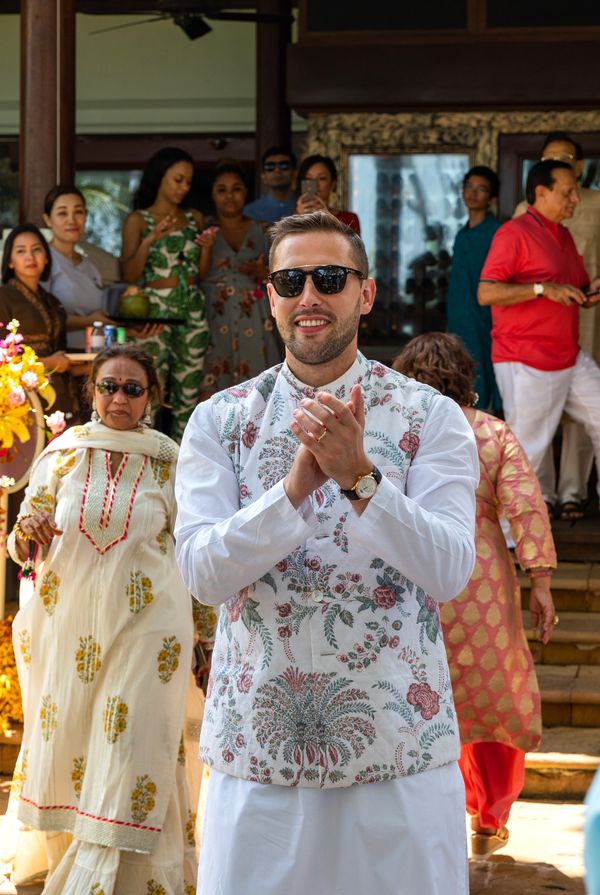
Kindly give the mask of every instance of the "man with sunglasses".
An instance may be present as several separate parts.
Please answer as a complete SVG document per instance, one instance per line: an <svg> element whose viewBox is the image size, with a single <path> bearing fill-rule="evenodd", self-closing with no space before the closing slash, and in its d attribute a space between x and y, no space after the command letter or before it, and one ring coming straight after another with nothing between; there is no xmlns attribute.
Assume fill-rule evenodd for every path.
<svg viewBox="0 0 600 895"><path fill-rule="evenodd" d="M247 204L244 209L244 214L251 219L268 223L273 223L293 213L295 208L297 197L294 186L297 163L296 155L288 148L281 146L273 146L266 150L261 161L261 181L267 189L267 193L254 201Z"/></svg>
<svg viewBox="0 0 600 895"><path fill-rule="evenodd" d="M360 318L371 310L376 291L361 238L329 213L317 212L283 219L271 229L269 300L287 354L284 363L197 406L184 433L178 470L177 554L184 579L200 602L222 606L202 732L201 757L211 766L198 892L206 895L304 895L308 892L357 894L374 890L397 895L464 895L468 892L464 790L458 766L459 737L437 605L461 592L474 568L474 492L479 476L473 434L458 406L434 390L365 358L356 348Z"/></svg>

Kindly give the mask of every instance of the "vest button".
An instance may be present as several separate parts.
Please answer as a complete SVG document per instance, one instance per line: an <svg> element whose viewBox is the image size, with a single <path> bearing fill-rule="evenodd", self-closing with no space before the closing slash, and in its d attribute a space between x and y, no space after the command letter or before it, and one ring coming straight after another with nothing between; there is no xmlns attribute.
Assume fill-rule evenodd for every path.
<svg viewBox="0 0 600 895"><path fill-rule="evenodd" d="M315 603L320 603L324 600L324 595L322 591L320 590L315 590L314 592L313 590L312 598Z"/></svg>

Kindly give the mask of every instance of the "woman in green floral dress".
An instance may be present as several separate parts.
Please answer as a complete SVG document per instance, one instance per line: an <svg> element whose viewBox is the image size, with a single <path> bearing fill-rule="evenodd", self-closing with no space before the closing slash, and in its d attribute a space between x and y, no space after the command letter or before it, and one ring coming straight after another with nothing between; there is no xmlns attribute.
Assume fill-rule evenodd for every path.
<svg viewBox="0 0 600 895"><path fill-rule="evenodd" d="M193 165L191 157L183 150L167 147L156 153L147 164L133 202L134 210L126 219L123 230L122 263L123 276L128 282L139 283L150 299L150 317L186 320L184 325L166 325L161 333L143 342L143 346L154 358L171 412L170 436L179 441L188 418L198 401L203 375L203 363L208 341L208 330L205 313L204 297L198 285L199 246L193 241L204 226L203 214L194 209L185 210L181 207L192 185Z"/></svg>

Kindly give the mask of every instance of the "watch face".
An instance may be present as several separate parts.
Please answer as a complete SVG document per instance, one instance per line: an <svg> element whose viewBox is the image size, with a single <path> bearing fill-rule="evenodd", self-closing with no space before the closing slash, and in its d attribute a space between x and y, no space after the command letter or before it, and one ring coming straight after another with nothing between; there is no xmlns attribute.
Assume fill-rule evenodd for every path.
<svg viewBox="0 0 600 895"><path fill-rule="evenodd" d="M370 474L361 478L354 489L359 498L364 499L372 497L377 488L377 483L371 474Z"/></svg>

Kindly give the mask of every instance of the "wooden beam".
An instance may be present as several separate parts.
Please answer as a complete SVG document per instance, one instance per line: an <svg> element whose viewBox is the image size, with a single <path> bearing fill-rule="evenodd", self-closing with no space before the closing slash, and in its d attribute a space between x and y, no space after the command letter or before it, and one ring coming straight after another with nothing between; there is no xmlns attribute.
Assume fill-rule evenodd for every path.
<svg viewBox="0 0 600 895"><path fill-rule="evenodd" d="M286 98L286 50L291 38L291 24L282 22L277 24L256 24L256 158L258 162L266 149L275 145L291 146L291 114ZM289 16L291 12L290 0L258 0L257 9L258 13L277 14L283 16ZM256 176L257 195L260 190L260 167L257 163Z"/></svg>
<svg viewBox="0 0 600 895"><path fill-rule="evenodd" d="M22 0L21 19L21 90L20 113L20 219L42 224L43 197L51 187L60 182L72 182L74 175L75 90L75 21L74 0Z"/></svg>

